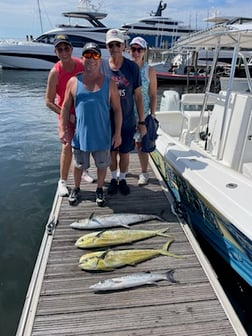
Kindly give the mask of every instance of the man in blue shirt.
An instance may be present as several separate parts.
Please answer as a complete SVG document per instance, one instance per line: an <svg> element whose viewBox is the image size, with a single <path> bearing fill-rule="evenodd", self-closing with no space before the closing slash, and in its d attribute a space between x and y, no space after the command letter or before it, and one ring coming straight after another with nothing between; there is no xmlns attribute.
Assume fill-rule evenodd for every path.
<svg viewBox="0 0 252 336"><path fill-rule="evenodd" d="M104 74L109 76L117 85L120 96L121 105L123 118L121 134L122 141L120 147L112 146L111 151L111 163L110 167L112 178L108 190L108 194L115 194L119 188L122 194L126 195L130 193L130 190L126 182L126 175L128 171L129 163L129 152L135 149L134 134L136 130L136 122L134 110L134 103L135 103L139 119L138 126L140 132L143 137L146 133L146 129L144 119L144 114L141 87L141 78L138 65L123 56L123 51L125 47L125 40L126 36L118 29L110 29L106 35L106 45L110 53L109 59L103 60L101 70ZM114 128L112 123L112 132ZM119 154L119 163L117 157ZM119 184L118 181L118 173L119 175Z"/></svg>

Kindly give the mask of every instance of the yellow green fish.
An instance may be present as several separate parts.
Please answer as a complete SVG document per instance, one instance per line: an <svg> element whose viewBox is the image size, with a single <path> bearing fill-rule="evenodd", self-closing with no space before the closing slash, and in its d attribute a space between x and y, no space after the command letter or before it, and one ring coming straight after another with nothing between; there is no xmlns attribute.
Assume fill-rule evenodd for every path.
<svg viewBox="0 0 252 336"><path fill-rule="evenodd" d="M168 256L178 258L182 258L182 256L177 255L168 251L169 246L175 239L171 239L165 243L161 249L138 249L116 250L100 251L92 252L85 254L80 258L79 263L79 267L84 270L89 271L110 271L127 265L134 266L139 263L147 260L151 259L160 255Z"/></svg>
<svg viewBox="0 0 252 336"><path fill-rule="evenodd" d="M82 236L76 241L75 245L79 248L93 248L123 244L130 243L159 235L159 236L170 237L172 236L164 233L169 229L167 227L166 229L154 230L130 230L126 229L114 230L109 230L89 233Z"/></svg>

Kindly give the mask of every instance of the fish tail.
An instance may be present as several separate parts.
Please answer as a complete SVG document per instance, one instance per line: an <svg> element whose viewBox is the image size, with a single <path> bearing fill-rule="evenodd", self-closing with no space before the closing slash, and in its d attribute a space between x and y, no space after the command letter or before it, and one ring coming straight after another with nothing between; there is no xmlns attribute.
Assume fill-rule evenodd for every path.
<svg viewBox="0 0 252 336"><path fill-rule="evenodd" d="M170 238L174 238L170 235L168 234L164 234L170 229L168 228L164 229L162 229L157 232L157 235Z"/></svg>
<svg viewBox="0 0 252 336"><path fill-rule="evenodd" d="M174 278L174 270L171 270L167 271L165 275L166 275L166 279L172 283L177 283L177 282Z"/></svg>
<svg viewBox="0 0 252 336"><path fill-rule="evenodd" d="M169 252L168 250L170 246L175 240L176 239L172 238L170 239L165 243L160 251L161 254L163 255L172 257L177 258L183 258L183 256L180 256L176 254Z"/></svg>

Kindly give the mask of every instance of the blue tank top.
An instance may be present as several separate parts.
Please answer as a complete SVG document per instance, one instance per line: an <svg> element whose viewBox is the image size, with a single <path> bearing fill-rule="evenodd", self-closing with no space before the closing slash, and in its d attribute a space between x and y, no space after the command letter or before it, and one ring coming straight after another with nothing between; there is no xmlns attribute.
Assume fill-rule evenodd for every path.
<svg viewBox="0 0 252 336"><path fill-rule="evenodd" d="M100 89L94 92L88 91L83 84L82 79L82 74L77 75L77 84L75 102L76 124L75 133L72 142L72 147L85 151L91 151L89 152L97 151L110 150L111 146L111 130L110 113L109 90L109 85L110 79L105 76L103 83Z"/></svg>

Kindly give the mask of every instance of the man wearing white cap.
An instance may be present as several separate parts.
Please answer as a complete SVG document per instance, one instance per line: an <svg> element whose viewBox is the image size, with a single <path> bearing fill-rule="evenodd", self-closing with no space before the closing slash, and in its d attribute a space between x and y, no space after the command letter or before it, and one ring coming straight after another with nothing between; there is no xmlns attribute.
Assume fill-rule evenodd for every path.
<svg viewBox="0 0 252 336"><path fill-rule="evenodd" d="M123 117L123 121L121 135L122 141L120 146L116 148L112 146L111 153L111 163L110 167L112 178L108 190L109 195L117 193L118 187L122 194L126 195L130 193L130 190L126 182L126 175L128 171L129 161L129 155L130 151L134 150L135 145L134 140L134 135L136 127L136 120L134 110L134 102L136 106L138 117L138 127L142 136L144 136L146 132L144 117L144 113L141 89L141 78L138 65L123 56L123 51L125 47L125 39L127 38L119 29L110 29L106 35L106 45L110 53L110 56L108 60L103 60L101 70L104 74L109 76L114 80L117 85L120 96ZM116 160L119 154L119 162ZM118 172L119 174L119 183L118 180Z"/></svg>

